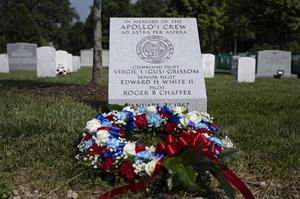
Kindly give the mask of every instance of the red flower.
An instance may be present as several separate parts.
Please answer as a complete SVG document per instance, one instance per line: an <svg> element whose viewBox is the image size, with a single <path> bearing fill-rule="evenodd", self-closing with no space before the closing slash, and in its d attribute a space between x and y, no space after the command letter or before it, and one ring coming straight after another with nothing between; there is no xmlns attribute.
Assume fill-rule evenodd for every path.
<svg viewBox="0 0 300 199"><path fill-rule="evenodd" d="M125 137L126 133L125 132L125 128L121 127L119 127L120 129L119 133L119 137Z"/></svg>
<svg viewBox="0 0 300 199"><path fill-rule="evenodd" d="M177 126L177 124L173 122L167 122L164 127L164 131L165 131L169 134L174 134L175 132L175 130Z"/></svg>
<svg viewBox="0 0 300 199"><path fill-rule="evenodd" d="M87 132L83 138L83 141L86 141L90 139L91 137L92 139L92 134L88 133Z"/></svg>
<svg viewBox="0 0 300 199"><path fill-rule="evenodd" d="M100 167L103 171L111 171L113 168L113 162L112 158L107 158L103 160Z"/></svg>
<svg viewBox="0 0 300 199"><path fill-rule="evenodd" d="M197 133L207 133L209 135L213 134L209 131L209 130L205 128L200 128L202 129L199 129L198 128Z"/></svg>
<svg viewBox="0 0 300 199"><path fill-rule="evenodd" d="M96 129L98 130L97 131L103 130L110 131L111 128L109 127L100 127Z"/></svg>
<svg viewBox="0 0 300 199"><path fill-rule="evenodd" d="M106 119L108 119L110 121L114 121L114 117L111 115L107 116L106 115Z"/></svg>
<svg viewBox="0 0 300 199"><path fill-rule="evenodd" d="M122 176L127 179L131 179L135 178L136 174L134 173L134 169L132 165L131 161L124 161L120 166L120 170L121 176Z"/></svg>
<svg viewBox="0 0 300 199"><path fill-rule="evenodd" d="M146 150L144 146L138 145L136 145L135 149L136 153L143 151L145 151Z"/></svg>
<svg viewBox="0 0 300 199"><path fill-rule="evenodd" d="M169 115L165 112L161 110L158 112L163 118L169 118L171 116Z"/></svg>
<svg viewBox="0 0 300 199"><path fill-rule="evenodd" d="M134 123L137 128L145 128L147 125L147 119L145 115L146 114L141 114L143 115L139 115L135 116Z"/></svg>
<svg viewBox="0 0 300 199"><path fill-rule="evenodd" d="M95 154L102 155L103 154L102 151L97 144L93 144L89 149L87 149L86 154L88 157L91 156L97 155Z"/></svg>

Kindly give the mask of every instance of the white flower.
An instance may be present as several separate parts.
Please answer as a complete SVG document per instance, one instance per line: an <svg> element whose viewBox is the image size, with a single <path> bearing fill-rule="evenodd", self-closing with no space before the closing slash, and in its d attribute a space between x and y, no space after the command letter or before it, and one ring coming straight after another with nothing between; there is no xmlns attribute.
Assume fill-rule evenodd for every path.
<svg viewBox="0 0 300 199"><path fill-rule="evenodd" d="M109 132L106 130L99 130L96 135L96 142L99 146L100 145L106 142L109 136Z"/></svg>
<svg viewBox="0 0 300 199"><path fill-rule="evenodd" d="M86 129L90 132L93 133L91 132L96 132L97 130L100 126L100 121L96 120L98 119L93 119L89 121L88 121L85 128Z"/></svg>
<svg viewBox="0 0 300 199"><path fill-rule="evenodd" d="M152 161L148 162L145 166L145 170L148 175L151 176L155 168L158 161L158 159L153 159Z"/></svg>
<svg viewBox="0 0 300 199"><path fill-rule="evenodd" d="M122 111L128 111L134 113L135 112L134 108L133 110L131 106L127 106L123 108Z"/></svg>
<svg viewBox="0 0 300 199"><path fill-rule="evenodd" d="M224 140L223 138L222 141L224 144L224 148L234 148L234 146L232 142L228 137L227 135Z"/></svg>
<svg viewBox="0 0 300 199"><path fill-rule="evenodd" d="M136 155L136 149L135 151L136 145L136 144L132 142L129 142L124 146L123 151L125 154L126 155L134 155L132 156Z"/></svg>
<svg viewBox="0 0 300 199"><path fill-rule="evenodd" d="M150 113L153 112L157 112L157 110L155 106L149 106L146 108L146 112Z"/></svg>
<svg viewBox="0 0 300 199"><path fill-rule="evenodd" d="M172 106L172 110L176 113L179 114L183 114L183 112L184 112L188 109L186 107L180 106L174 106L173 108Z"/></svg>
<svg viewBox="0 0 300 199"><path fill-rule="evenodd" d="M144 168L146 172L149 176L151 176L155 168L158 161L158 159L154 159L146 164L144 162Z"/></svg>
<svg viewBox="0 0 300 199"><path fill-rule="evenodd" d="M202 119L203 117L200 115L202 114L196 111L193 111L188 113L185 115L186 116L180 119L181 124L182 124L186 126L190 121L195 123L195 124L199 123Z"/></svg>

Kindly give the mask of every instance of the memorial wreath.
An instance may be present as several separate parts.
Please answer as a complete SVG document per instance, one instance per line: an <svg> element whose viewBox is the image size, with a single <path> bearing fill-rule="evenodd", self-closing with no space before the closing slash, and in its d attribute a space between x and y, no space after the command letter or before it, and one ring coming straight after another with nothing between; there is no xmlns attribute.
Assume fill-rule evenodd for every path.
<svg viewBox="0 0 300 199"><path fill-rule="evenodd" d="M234 194L233 186L241 192L245 198L254 198L247 186L226 166L226 162L231 158L236 151L233 147L232 143L228 137L223 135L216 127L213 122L213 118L208 113L193 111L188 113L185 107L170 107L166 105L161 107L156 107L152 106L144 108L133 109L130 107L126 107L121 111L112 111L108 113L98 115L93 119L88 121L83 133L81 141L78 146L80 153L76 156L80 161L89 166L102 171L111 173L115 176L131 183L117 188L116 188L99 196L99 199L111 198L116 195L128 192L137 192L150 183L155 180L160 173L166 172L168 177L168 184L169 188L176 185L172 182L177 179L182 185L190 190L199 190L197 183L201 175L208 175L208 172L219 180L228 196L232 198Z"/></svg>

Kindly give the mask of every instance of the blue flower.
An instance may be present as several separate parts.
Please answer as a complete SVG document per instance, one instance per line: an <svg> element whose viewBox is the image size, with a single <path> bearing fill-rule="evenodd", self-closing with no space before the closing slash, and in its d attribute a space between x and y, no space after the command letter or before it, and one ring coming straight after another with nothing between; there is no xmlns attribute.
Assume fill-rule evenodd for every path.
<svg viewBox="0 0 300 199"><path fill-rule="evenodd" d="M87 150L88 149L95 143L93 139L89 139L89 140L85 142L84 146L84 150Z"/></svg>
<svg viewBox="0 0 300 199"><path fill-rule="evenodd" d="M209 130L215 132L219 130L215 127L211 125L207 126L209 127Z"/></svg>
<svg viewBox="0 0 300 199"><path fill-rule="evenodd" d="M169 122L173 122L177 124L181 123L180 122L180 120L182 117L178 115L175 115L171 116L168 120Z"/></svg>
<svg viewBox="0 0 300 199"><path fill-rule="evenodd" d="M107 147L115 149L118 148L119 144L120 146L121 141L119 139L113 138L111 138L107 140L105 144Z"/></svg>
<svg viewBox="0 0 300 199"><path fill-rule="evenodd" d="M144 160L142 159L146 160L150 160L154 158L152 157L155 157L153 153L151 151L147 150L139 152L138 152L135 157L135 160L142 160L140 159Z"/></svg>
<svg viewBox="0 0 300 199"><path fill-rule="evenodd" d="M145 107L139 107L137 110L138 114L144 114L146 111Z"/></svg>
<svg viewBox="0 0 300 199"><path fill-rule="evenodd" d="M210 141L219 146L223 148L224 147L224 143L218 138L213 136L209 138Z"/></svg>
<svg viewBox="0 0 300 199"><path fill-rule="evenodd" d="M130 115L130 113L133 114L131 112L125 111L121 112L118 112L116 115L118 120L127 121Z"/></svg>
<svg viewBox="0 0 300 199"><path fill-rule="evenodd" d="M109 132L110 136L114 138L118 138L119 136L120 128L116 127L112 127Z"/></svg>
<svg viewBox="0 0 300 199"><path fill-rule="evenodd" d="M195 127L195 129L208 128L208 125L205 123L201 121L201 122L196 124Z"/></svg>
<svg viewBox="0 0 300 199"><path fill-rule="evenodd" d="M148 124L148 127L156 127L156 128L160 126L161 122L161 116L157 113L153 113L153 112L151 113L146 115Z"/></svg>
<svg viewBox="0 0 300 199"><path fill-rule="evenodd" d="M161 107L161 110L166 113L170 116L174 114L174 111L170 109L167 105L165 105Z"/></svg>
<svg viewBox="0 0 300 199"><path fill-rule="evenodd" d="M106 122L106 120L102 122L101 125L103 127L111 127L112 125L112 123L107 120Z"/></svg>
<svg viewBox="0 0 300 199"><path fill-rule="evenodd" d="M187 125L188 126L194 127L196 125L195 122L194 122L190 120Z"/></svg>

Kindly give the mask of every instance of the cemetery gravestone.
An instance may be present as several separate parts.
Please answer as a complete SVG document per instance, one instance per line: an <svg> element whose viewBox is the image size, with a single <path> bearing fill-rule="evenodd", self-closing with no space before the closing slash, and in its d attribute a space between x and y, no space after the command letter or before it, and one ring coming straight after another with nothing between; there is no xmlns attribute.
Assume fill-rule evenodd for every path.
<svg viewBox="0 0 300 199"><path fill-rule="evenodd" d="M73 58L72 54L68 53L67 56L67 70L70 70L68 71L73 72L74 71L73 66Z"/></svg>
<svg viewBox="0 0 300 199"><path fill-rule="evenodd" d="M296 76L291 74L291 52L287 51L273 50L266 50L264 51L260 51L258 52L257 69L257 77L274 77L274 75L277 75L277 71L279 70L283 70L284 72L284 76L288 78L290 77L294 77Z"/></svg>
<svg viewBox="0 0 300 199"><path fill-rule="evenodd" d="M201 53L196 19L190 18L111 18L110 23L110 59L109 68L109 104L127 104L135 107L166 104L170 105L185 106L190 110L207 111L207 102L206 91L203 73Z"/></svg>
<svg viewBox="0 0 300 199"><path fill-rule="evenodd" d="M36 71L37 69L37 44L25 43L14 43L12 44L7 44L7 51L9 62L9 66L10 70L29 70Z"/></svg>
<svg viewBox="0 0 300 199"><path fill-rule="evenodd" d="M8 55L6 54L0 54L0 73L9 73L9 68L8 59Z"/></svg>
<svg viewBox="0 0 300 199"><path fill-rule="evenodd" d="M204 77L208 78L212 78L214 77L215 67L215 55L211 54L202 54L203 66L204 73Z"/></svg>
<svg viewBox="0 0 300 199"><path fill-rule="evenodd" d="M93 49L89 49L85 50L81 50L80 55L81 64L79 65L87 67L92 67L93 65ZM109 51L105 49L102 49L102 66L104 67L108 67L109 65Z"/></svg>
<svg viewBox="0 0 300 199"><path fill-rule="evenodd" d="M64 68L66 70L68 69L67 66L68 65L67 56L68 53L67 52L62 50L58 50L57 52L56 50L56 68Z"/></svg>
<svg viewBox="0 0 300 199"><path fill-rule="evenodd" d="M256 61L254 58L248 57L242 57L238 59L237 77L237 81L240 82L246 82L251 83L255 82L255 73Z"/></svg>
<svg viewBox="0 0 300 199"><path fill-rule="evenodd" d="M41 47L37 49L37 76L40 77L55 77L56 75L56 52L55 48L51 47Z"/></svg>
<svg viewBox="0 0 300 199"><path fill-rule="evenodd" d="M109 51L107 50L102 50L102 63L103 67L109 67Z"/></svg>
<svg viewBox="0 0 300 199"><path fill-rule="evenodd" d="M72 58L72 62L74 71L76 71L80 69L80 57L78 56L73 56Z"/></svg>
<svg viewBox="0 0 300 199"><path fill-rule="evenodd" d="M81 50L80 52L80 56L81 66L86 67L92 67L93 65L93 50L91 49L87 49L85 50Z"/></svg>

